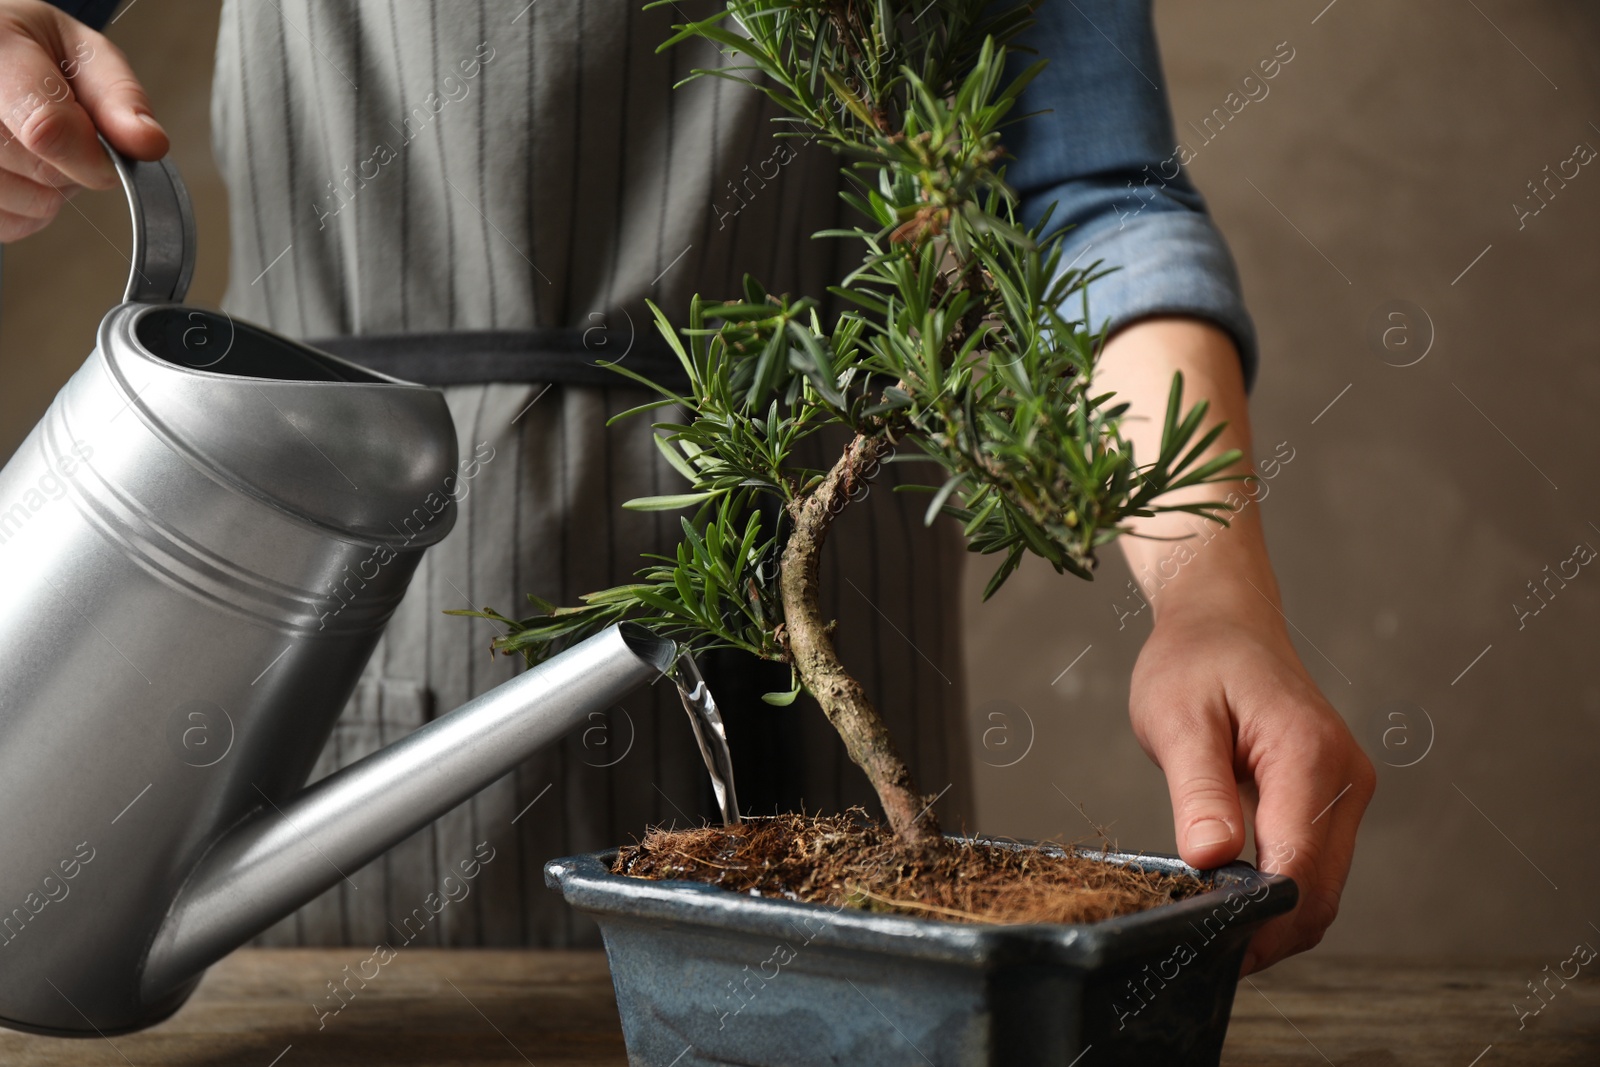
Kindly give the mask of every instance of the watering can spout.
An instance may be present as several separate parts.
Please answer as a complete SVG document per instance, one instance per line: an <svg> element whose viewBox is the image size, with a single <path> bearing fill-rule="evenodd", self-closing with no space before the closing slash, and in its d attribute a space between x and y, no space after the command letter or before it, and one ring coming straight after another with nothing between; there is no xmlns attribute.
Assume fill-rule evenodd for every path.
<svg viewBox="0 0 1600 1067"><path fill-rule="evenodd" d="M207 966L489 784L594 712L608 709L633 690L660 677L675 662L675 644L631 623L615 625L426 725L393 744L322 779L280 803L269 802L212 845L185 884L151 943L140 983L145 1000L152 1003L196 979Z"/></svg>

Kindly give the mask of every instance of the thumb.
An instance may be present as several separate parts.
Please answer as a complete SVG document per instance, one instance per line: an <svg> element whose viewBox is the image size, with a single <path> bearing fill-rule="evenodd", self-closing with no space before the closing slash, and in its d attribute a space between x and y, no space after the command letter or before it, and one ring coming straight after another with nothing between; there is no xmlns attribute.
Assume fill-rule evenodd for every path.
<svg viewBox="0 0 1600 1067"><path fill-rule="evenodd" d="M77 100L95 126L119 152L138 160L155 160L165 155L169 147L168 135L154 118L148 96L122 52L105 37L70 19L62 39L67 54L61 62Z"/></svg>
<svg viewBox="0 0 1600 1067"><path fill-rule="evenodd" d="M1153 752L1167 779L1172 804L1175 833L1182 859L1195 868L1208 869L1236 860L1245 845L1244 821L1234 772L1233 737L1225 722L1185 717L1185 721L1173 723Z"/></svg>

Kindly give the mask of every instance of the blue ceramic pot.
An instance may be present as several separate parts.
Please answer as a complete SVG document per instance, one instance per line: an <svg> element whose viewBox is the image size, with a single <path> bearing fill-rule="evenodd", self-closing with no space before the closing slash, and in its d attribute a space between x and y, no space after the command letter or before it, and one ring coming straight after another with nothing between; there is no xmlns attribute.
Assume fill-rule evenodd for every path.
<svg viewBox="0 0 1600 1067"><path fill-rule="evenodd" d="M1083 925L972 925L741 895L697 882L644 880L609 873L615 850L552 861L545 868L547 884L561 890L569 904L599 922L608 954L630 1062L639 1067L817 1067L843 1065L939 1067L1091 1067L1218 1064L1246 944L1261 923L1294 907L1298 888L1283 875L1263 875L1246 862L1200 873L1174 857L1118 852L1085 854L1148 870L1196 875L1213 887L1209 892L1140 913Z"/></svg>

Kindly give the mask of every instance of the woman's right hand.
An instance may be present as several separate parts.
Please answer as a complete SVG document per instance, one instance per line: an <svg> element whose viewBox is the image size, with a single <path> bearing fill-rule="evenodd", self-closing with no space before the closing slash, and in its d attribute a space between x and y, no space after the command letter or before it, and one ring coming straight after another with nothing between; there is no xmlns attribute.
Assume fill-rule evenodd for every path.
<svg viewBox="0 0 1600 1067"><path fill-rule="evenodd" d="M0 0L0 242L14 241L45 228L78 187L105 189L117 185L116 172L96 136L98 130L122 153L140 160L160 159L168 149L168 136L152 116L149 100L123 54L107 38L41 0Z"/></svg>

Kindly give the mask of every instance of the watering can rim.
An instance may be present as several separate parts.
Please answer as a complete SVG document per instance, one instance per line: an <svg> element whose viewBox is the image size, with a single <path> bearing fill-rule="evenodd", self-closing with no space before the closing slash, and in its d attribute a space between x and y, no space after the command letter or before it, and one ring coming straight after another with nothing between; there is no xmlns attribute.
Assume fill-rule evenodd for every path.
<svg viewBox="0 0 1600 1067"><path fill-rule="evenodd" d="M310 383L319 387L345 387L395 389L425 392L439 392L438 387L406 380L372 369L255 323L238 319L223 309L204 307L171 301L154 302L134 300L121 303L108 312L97 332L97 343L103 346L108 330L125 322L129 351L162 370L222 381L236 381L253 385L288 388ZM309 353L318 360L364 377L350 380L317 380L267 377L220 371L175 362L154 352L137 334L138 322L149 315L174 310L206 315L226 321L232 328L258 335L274 343Z"/></svg>
<svg viewBox="0 0 1600 1067"><path fill-rule="evenodd" d="M218 309L196 308L182 302L193 274L196 227L187 190L170 156L154 161L131 161L101 139L125 191L132 224L133 246L125 298L102 318L96 333L97 359L135 418L203 474L302 525L347 542L414 550L439 541L454 527L456 514L452 479L456 479L459 453L443 393L435 387L407 381L369 369ZM294 411L349 412L345 401L369 393L383 423L397 418L419 429L423 460L409 473L361 478L363 505L357 511L343 512L323 488L308 488L263 469L185 415L182 382L260 392L294 428ZM204 316L204 325L226 324L228 332L221 356L199 365L141 333L141 325L156 315ZM320 370L301 377L212 370L242 339L282 352L289 370L298 358ZM148 388L156 379L174 383L178 392ZM191 350L185 330L182 349Z"/></svg>
<svg viewBox="0 0 1600 1067"><path fill-rule="evenodd" d="M203 366L177 364L149 350L136 334L139 320L164 309L181 308L192 313L224 318L233 330L257 334L273 342L313 354L319 360L360 375L358 380L321 382L317 385L355 385L427 390L434 388L372 370L267 328L236 318L224 309L197 308L184 302L195 268L197 228L188 189L168 155L154 161L135 161L121 154L101 135L98 139L114 165L128 205L133 237L129 275L121 303L107 314L96 337L102 344L109 325L125 317L132 351L160 367L180 369L185 373L213 378L259 383L280 382L295 384L290 380L212 371Z"/></svg>

